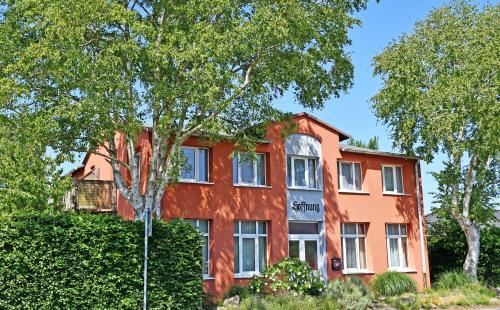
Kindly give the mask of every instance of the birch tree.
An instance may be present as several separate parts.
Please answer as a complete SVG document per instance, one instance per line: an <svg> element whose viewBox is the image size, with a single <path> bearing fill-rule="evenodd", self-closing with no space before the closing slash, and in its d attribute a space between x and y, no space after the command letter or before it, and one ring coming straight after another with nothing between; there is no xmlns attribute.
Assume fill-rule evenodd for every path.
<svg viewBox="0 0 500 310"><path fill-rule="evenodd" d="M390 126L395 145L405 151L422 156L426 161L432 161L437 154L445 154L444 169L435 175L440 186L436 198L442 209L450 213L460 226L466 237L468 250L463 269L472 279L477 280L477 268L479 253L481 225L487 221L495 207L499 186L500 116L499 87L500 43L500 8L498 4L481 7L465 2L455 2L435 10L424 20L417 23L412 33L403 35L384 49L382 53L374 58L374 73L382 78L383 87L372 99L374 112L382 122Z"/></svg>
<svg viewBox="0 0 500 310"><path fill-rule="evenodd" d="M352 85L353 68L345 48L349 43L348 30L360 23L352 14L366 7L366 0L298 0L276 1L206 0L187 1L143 0L0 0L0 108L3 115L7 116L23 111L43 118L48 129L47 144L59 152L94 152L106 157L113 169L115 182L120 191L133 207L137 218L141 218L145 208L157 209L167 186L177 179L182 161L180 145L193 134L201 134L209 140L231 137L237 146L250 148L256 136L272 120L281 120L285 115L273 108L272 101L288 90L304 108L320 109L329 97L337 97ZM135 148L138 134L144 124L150 125L152 150L148 165L145 194L141 193ZM125 138L128 161L119 160L115 138L117 131ZM121 167L131 174L132 184L126 184ZM100 152L98 146L104 147L106 151Z"/></svg>

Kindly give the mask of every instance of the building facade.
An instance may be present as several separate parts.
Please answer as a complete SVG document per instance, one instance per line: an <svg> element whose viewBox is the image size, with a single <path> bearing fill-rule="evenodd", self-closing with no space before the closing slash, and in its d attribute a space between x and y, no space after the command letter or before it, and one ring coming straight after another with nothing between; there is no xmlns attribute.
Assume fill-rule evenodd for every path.
<svg viewBox="0 0 500 310"><path fill-rule="evenodd" d="M306 260L325 280L353 276L368 281L376 274L391 270L406 273L416 281L421 289L429 283L425 230L418 159L345 145L339 143L349 138L347 134L305 113L300 113L293 118L297 126L295 133L283 139L280 133L281 124L273 124L268 128L266 140L258 143L256 157L249 161L244 154L231 155L235 149L231 142L222 142L212 146L205 146L194 136L183 145L183 153L186 158L179 183L166 191L161 204L161 219L181 218L188 220L199 229L205 242L203 252L205 289L214 296L221 296L234 284L244 284L254 275L258 275L265 267L289 256ZM111 167L101 156L89 154L81 167L72 174L77 179L90 175L104 181L113 180ZM144 131L138 140L137 150L140 151L142 175L146 175L150 140L148 131ZM123 197L117 192L116 213L126 218L133 219L133 210Z"/></svg>

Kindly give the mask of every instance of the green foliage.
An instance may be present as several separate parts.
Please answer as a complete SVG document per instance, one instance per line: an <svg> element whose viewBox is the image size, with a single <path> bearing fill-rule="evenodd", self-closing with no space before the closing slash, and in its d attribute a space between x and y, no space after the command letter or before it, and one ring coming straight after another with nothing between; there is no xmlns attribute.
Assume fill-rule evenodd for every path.
<svg viewBox="0 0 500 310"><path fill-rule="evenodd" d="M439 275L437 280L435 284L434 284L436 288L443 289L447 289L464 288L468 287L472 283L469 277L462 272L456 271L449 271L451 272L446 272Z"/></svg>
<svg viewBox="0 0 500 310"><path fill-rule="evenodd" d="M10 212L14 210L27 209L54 208L60 207L64 193L70 188L71 181L69 177L64 177L58 166L61 160L47 155L46 144L38 139L40 128L31 128L38 125L33 119L29 119L30 129L25 127L27 119L19 116L9 120L0 116L0 212Z"/></svg>
<svg viewBox="0 0 500 310"><path fill-rule="evenodd" d="M325 289L325 285L323 281L311 268L308 263L295 258L285 258L285 259L273 265L266 267L261 276L254 276L251 283L251 288L254 293L259 294L279 294L283 292L293 291L298 293L316 296L322 294Z"/></svg>
<svg viewBox="0 0 500 310"><path fill-rule="evenodd" d="M276 296L272 295L264 297L260 296L252 296L242 302L239 307L229 309L254 310L305 310L303 309L312 310L335 310L339 309L339 306L333 299L322 296L313 297L311 296L296 294L283 294Z"/></svg>
<svg viewBox="0 0 500 310"><path fill-rule="evenodd" d="M379 139L376 135L375 137L370 138L366 144L363 140L350 139L346 142L350 145L358 147L371 149L373 150L377 150L379 149L379 145L378 143Z"/></svg>
<svg viewBox="0 0 500 310"><path fill-rule="evenodd" d="M128 221L112 216L67 213L63 214L33 213L14 214L0 218L0 308L5 309L139 309L142 305L143 223ZM154 222L153 235L150 239L149 296L149 304L151 309L199 309L202 298L202 277L201 242L198 232L187 223L180 220L165 222Z"/></svg>
<svg viewBox="0 0 500 310"><path fill-rule="evenodd" d="M335 300L343 309L352 310L362 310L367 308L371 304L373 295L369 288L364 285L359 278L349 278L346 280L335 280L330 282L325 293L326 296Z"/></svg>
<svg viewBox="0 0 500 310"><path fill-rule="evenodd" d="M372 283L372 287L378 295L387 296L392 296L399 295L404 293L408 293L415 292L417 286L415 281L405 274L397 272L386 272L376 276Z"/></svg>
<svg viewBox="0 0 500 310"><path fill-rule="evenodd" d="M239 296L241 300L248 298L251 294L251 288L247 286L241 285L232 285L228 291L224 296L225 299L228 298L235 296Z"/></svg>
<svg viewBox="0 0 500 310"><path fill-rule="evenodd" d="M429 262L431 279L433 282L437 280L437 276L446 272L461 269L467 253L467 243L462 230L456 221L446 212L437 212L438 220L428 227L427 239L428 243ZM500 228L492 224L481 227L480 254L478 266L478 278L483 281L495 286L500 285L500 257L497 252L500 247Z"/></svg>

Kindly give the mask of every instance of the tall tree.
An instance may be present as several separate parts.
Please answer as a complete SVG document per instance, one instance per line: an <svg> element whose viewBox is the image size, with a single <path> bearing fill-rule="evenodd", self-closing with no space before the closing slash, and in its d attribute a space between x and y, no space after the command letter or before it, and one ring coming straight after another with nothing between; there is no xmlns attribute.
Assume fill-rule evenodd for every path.
<svg viewBox="0 0 500 310"><path fill-rule="evenodd" d="M407 152L416 153L431 162L437 153L443 153L446 158L443 170L436 174L440 191L436 196L442 207L449 211L464 232L469 249L462 269L473 279L477 279L477 268L480 245L480 225L491 215L498 192L499 176L500 124L499 81L500 4L481 7L465 2L453 2L431 12L426 19L417 23L412 33L404 35L384 49L382 53L374 58L374 73L383 79L383 88L372 98L375 115L390 127L396 146Z"/></svg>
<svg viewBox="0 0 500 310"><path fill-rule="evenodd" d="M359 147L364 148L372 149L373 150L377 150L379 149L378 140L379 140L377 136L374 136L367 141L369 142L364 142L363 140L359 140L351 138L346 142L350 145Z"/></svg>
<svg viewBox="0 0 500 310"><path fill-rule="evenodd" d="M115 181L120 191L133 207L137 218L142 218L145 208L158 208L166 187L177 179L181 162L180 145L195 132L216 140L221 134L232 137L238 147L251 147L250 143L269 121L282 119L283 115L272 107L271 101L290 89L299 103L306 108L321 108L329 97L336 96L351 87L353 68L344 46L349 45L348 30L360 22L350 14L365 8L367 0L331 0L321 1L305 0L271 1L207 0L185 1L143 0L0 0L0 109L5 116L23 109L46 118L46 126L51 128L52 147L60 152L75 151L97 151L98 145L106 148L105 156L113 168ZM151 124L152 153L148 165L146 193L141 195L135 147L137 135L145 122ZM117 159L116 131L123 134L127 144L128 163ZM132 181L129 189L120 171L123 167L130 172ZM242 130L250 127L258 130Z"/></svg>

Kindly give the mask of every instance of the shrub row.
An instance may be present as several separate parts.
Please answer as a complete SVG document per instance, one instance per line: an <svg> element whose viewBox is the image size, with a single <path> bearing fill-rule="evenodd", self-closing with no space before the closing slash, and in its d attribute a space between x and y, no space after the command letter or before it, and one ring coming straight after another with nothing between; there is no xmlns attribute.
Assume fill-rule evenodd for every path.
<svg viewBox="0 0 500 310"><path fill-rule="evenodd" d="M142 305L143 239L143 223L129 221L113 216L66 213L62 214L20 214L0 218L0 309L140 309ZM151 309L199 309L203 293L202 282L201 242L198 232L187 223L181 220L167 222L153 222L153 235L150 239L149 296L149 305Z"/></svg>

